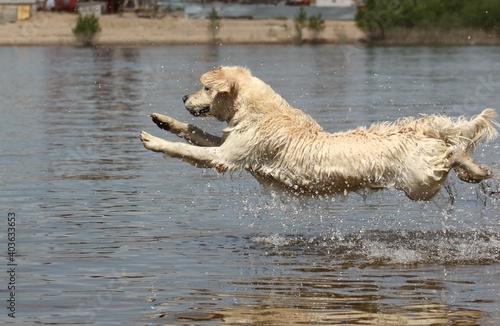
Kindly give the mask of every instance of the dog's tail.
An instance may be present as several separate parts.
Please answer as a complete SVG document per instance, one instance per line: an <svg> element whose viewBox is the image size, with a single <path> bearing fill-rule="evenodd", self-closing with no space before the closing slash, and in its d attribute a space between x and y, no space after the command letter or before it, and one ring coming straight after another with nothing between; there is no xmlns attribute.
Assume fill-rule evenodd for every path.
<svg viewBox="0 0 500 326"><path fill-rule="evenodd" d="M436 125L442 137L449 143L463 149L468 152L473 152L481 140L486 139L487 141L492 140L498 136L498 132L496 127L500 127L499 123L495 121L496 113L493 109L485 109L483 112L469 120L462 117L455 120L440 121L440 125Z"/></svg>

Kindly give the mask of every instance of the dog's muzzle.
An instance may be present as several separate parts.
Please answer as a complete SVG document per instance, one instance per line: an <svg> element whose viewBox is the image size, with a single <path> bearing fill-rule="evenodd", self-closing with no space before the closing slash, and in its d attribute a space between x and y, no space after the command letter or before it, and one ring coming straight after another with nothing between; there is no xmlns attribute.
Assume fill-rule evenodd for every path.
<svg viewBox="0 0 500 326"><path fill-rule="evenodd" d="M196 117L203 116L207 116L210 111L210 106L207 106L199 108L192 108L185 106L188 111L194 116ZM182 99L184 103L185 104L189 97L188 95L184 95L182 98Z"/></svg>

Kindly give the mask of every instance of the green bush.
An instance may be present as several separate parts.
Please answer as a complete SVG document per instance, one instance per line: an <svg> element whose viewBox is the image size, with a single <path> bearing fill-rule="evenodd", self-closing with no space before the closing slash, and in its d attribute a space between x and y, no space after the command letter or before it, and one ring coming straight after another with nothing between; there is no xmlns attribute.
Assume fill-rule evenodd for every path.
<svg viewBox="0 0 500 326"><path fill-rule="evenodd" d="M294 18L294 24L296 33L295 38L295 40L294 40L296 44L301 44L302 42L302 29L306 26L307 22L307 14L303 7L300 7L296 14Z"/></svg>
<svg viewBox="0 0 500 326"><path fill-rule="evenodd" d="M323 18L321 13L307 17L307 14L303 7L300 7L296 14L294 18L294 23L296 32L295 39L296 44L302 44L302 28L307 27L312 33L312 42L318 42L318 37L320 33L324 31L325 27L325 22Z"/></svg>
<svg viewBox="0 0 500 326"><path fill-rule="evenodd" d="M208 18L210 22L208 28L211 35L212 41L214 44L216 41L218 32L220 31L221 23L220 24L221 18L216 10L217 9L213 8L208 17Z"/></svg>
<svg viewBox="0 0 500 326"><path fill-rule="evenodd" d="M319 34L325 29L325 22L323 18L321 13L309 17L307 27L312 33L313 35L313 42L317 42Z"/></svg>
<svg viewBox="0 0 500 326"><path fill-rule="evenodd" d="M76 25L73 29L73 33L77 39L82 45L87 46L92 46L94 41L95 37L101 30L98 17L94 15L79 15Z"/></svg>
<svg viewBox="0 0 500 326"><path fill-rule="evenodd" d="M495 31L498 35L500 31L500 1L496 0L377 0L365 0L365 7L359 10L356 16L356 21L359 27L365 30L370 37L375 38L383 38L385 31L396 28L442 29L467 28L472 28L481 29L487 31Z"/></svg>

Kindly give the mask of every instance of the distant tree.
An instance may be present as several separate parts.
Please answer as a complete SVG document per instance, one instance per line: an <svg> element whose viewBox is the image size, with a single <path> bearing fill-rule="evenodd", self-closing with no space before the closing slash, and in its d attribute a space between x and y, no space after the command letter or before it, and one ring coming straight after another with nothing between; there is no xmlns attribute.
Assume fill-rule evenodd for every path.
<svg viewBox="0 0 500 326"><path fill-rule="evenodd" d="M318 37L320 33L324 31L325 27L325 22L323 18L321 13L319 13L319 14L309 17L307 27L312 33L313 37L313 42L318 42L319 38Z"/></svg>
<svg viewBox="0 0 500 326"><path fill-rule="evenodd" d="M303 7L300 7L295 16L294 21L296 33L295 38L295 43L298 44L302 44L302 31L305 26L306 26L307 22L307 15Z"/></svg>
<svg viewBox="0 0 500 326"><path fill-rule="evenodd" d="M211 11L208 17L210 21L209 26L208 28L211 35L212 40L215 44L217 37L217 35L220 30L221 24L221 18L216 10L213 6Z"/></svg>

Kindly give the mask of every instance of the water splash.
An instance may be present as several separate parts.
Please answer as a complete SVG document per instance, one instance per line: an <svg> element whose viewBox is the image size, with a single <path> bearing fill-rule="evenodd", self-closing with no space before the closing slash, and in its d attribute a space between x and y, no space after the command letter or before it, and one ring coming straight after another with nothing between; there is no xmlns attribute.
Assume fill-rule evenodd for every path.
<svg viewBox="0 0 500 326"><path fill-rule="evenodd" d="M416 231L394 230L385 231L371 230L360 234L351 234L340 237L336 235L329 237L322 236L288 235L273 234L268 236L251 236L250 241L260 246L264 246L267 252L286 256L308 254L315 254L322 257L326 256L330 261L341 262L349 262L355 265L432 264L488 264L500 262L500 233L478 231L461 231L457 232L443 231Z"/></svg>

